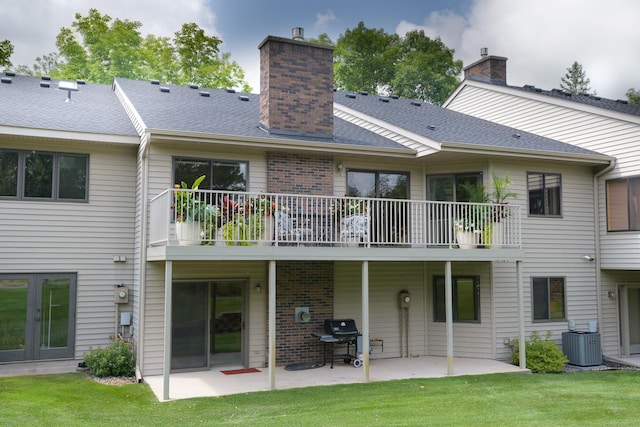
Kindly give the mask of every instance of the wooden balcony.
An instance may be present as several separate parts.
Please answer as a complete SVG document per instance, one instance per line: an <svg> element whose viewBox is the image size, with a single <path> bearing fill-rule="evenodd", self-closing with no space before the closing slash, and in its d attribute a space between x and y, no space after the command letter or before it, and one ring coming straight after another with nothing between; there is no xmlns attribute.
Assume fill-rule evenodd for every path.
<svg viewBox="0 0 640 427"><path fill-rule="evenodd" d="M487 250L508 249L521 250L521 215L519 206L507 205L343 197L241 192L170 189L153 198L149 204L148 247L163 247L199 248L199 253L232 254L256 254L256 248L263 248L262 252L277 256L279 249L283 254L315 247L315 254L324 249L349 248L364 256L364 251L380 249L445 250L481 249L488 255Z"/></svg>

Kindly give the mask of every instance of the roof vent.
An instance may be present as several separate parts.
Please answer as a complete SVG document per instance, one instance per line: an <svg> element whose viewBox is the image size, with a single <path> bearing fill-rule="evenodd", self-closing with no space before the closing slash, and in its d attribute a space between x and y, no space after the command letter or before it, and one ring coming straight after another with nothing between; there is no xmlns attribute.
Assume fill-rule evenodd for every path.
<svg viewBox="0 0 640 427"><path fill-rule="evenodd" d="M381 97L380 96L379 101L386 103L387 103L391 100L390 99L385 97Z"/></svg>
<svg viewBox="0 0 640 427"><path fill-rule="evenodd" d="M622 104L627 105L628 103L628 101L626 100L619 99L614 102Z"/></svg>
<svg viewBox="0 0 640 427"><path fill-rule="evenodd" d="M245 95L240 95L239 98L240 101L249 101L249 97Z"/></svg>
<svg viewBox="0 0 640 427"><path fill-rule="evenodd" d="M66 90L68 93L67 98L65 102L69 103L73 102L71 100L71 92L74 91L79 91L77 82L67 81L59 81L58 84L58 89L61 90Z"/></svg>
<svg viewBox="0 0 640 427"><path fill-rule="evenodd" d="M301 27L293 27L292 30L292 39L295 40L304 40L304 29Z"/></svg>
<svg viewBox="0 0 640 427"><path fill-rule="evenodd" d="M1 79L0 77L0 82L3 83L11 84L12 83L12 79L8 77L2 77Z"/></svg>
<svg viewBox="0 0 640 427"><path fill-rule="evenodd" d="M49 88L50 86L50 82L46 81L41 81L40 83L40 87L45 88Z"/></svg>
<svg viewBox="0 0 640 427"><path fill-rule="evenodd" d="M76 83L79 85L84 85L87 83L83 80L79 79L75 81L77 82Z"/></svg>
<svg viewBox="0 0 640 427"><path fill-rule="evenodd" d="M410 105L415 106L421 106L421 102L416 101L412 101L411 100Z"/></svg>
<svg viewBox="0 0 640 427"><path fill-rule="evenodd" d="M200 91L199 94L200 96L205 97L210 97L210 93L205 91Z"/></svg>
<svg viewBox="0 0 640 427"><path fill-rule="evenodd" d="M229 88L225 90L228 92L226 93L236 93L235 89Z"/></svg>
<svg viewBox="0 0 640 427"><path fill-rule="evenodd" d="M160 84L159 80L152 80L149 82L153 85L158 85Z"/></svg>
<svg viewBox="0 0 640 427"><path fill-rule="evenodd" d="M50 81L51 79L51 77L47 75L43 75L42 77L41 75L41 80L46 81Z"/></svg>
<svg viewBox="0 0 640 427"><path fill-rule="evenodd" d="M432 125L430 125L429 124L428 129L433 131L434 130L436 129L436 126Z"/></svg>
<svg viewBox="0 0 640 427"><path fill-rule="evenodd" d="M392 99L396 99L395 100L399 99L399 96L397 95L390 95L391 100Z"/></svg>
<svg viewBox="0 0 640 427"><path fill-rule="evenodd" d="M170 92L170 88L168 87L160 87L160 92L164 93L168 93Z"/></svg>
<svg viewBox="0 0 640 427"><path fill-rule="evenodd" d="M486 47L484 47L480 49L480 53L481 57L485 57L488 56L488 48Z"/></svg>
<svg viewBox="0 0 640 427"><path fill-rule="evenodd" d="M360 94L364 96L368 96L368 92L366 91L359 91L359 95Z"/></svg>
<svg viewBox="0 0 640 427"><path fill-rule="evenodd" d="M512 135L513 137L517 139L521 138L521 135L518 133L516 133Z"/></svg>
<svg viewBox="0 0 640 427"><path fill-rule="evenodd" d="M345 96L347 98L354 99L356 98L356 94L352 93L346 93Z"/></svg>
<svg viewBox="0 0 640 427"><path fill-rule="evenodd" d="M189 88L194 89L199 89L199 86L196 84L192 84L194 83L190 84L189 83Z"/></svg>
<svg viewBox="0 0 640 427"><path fill-rule="evenodd" d="M16 73L12 71L7 71L6 70L5 75L11 77L15 77L16 75Z"/></svg>

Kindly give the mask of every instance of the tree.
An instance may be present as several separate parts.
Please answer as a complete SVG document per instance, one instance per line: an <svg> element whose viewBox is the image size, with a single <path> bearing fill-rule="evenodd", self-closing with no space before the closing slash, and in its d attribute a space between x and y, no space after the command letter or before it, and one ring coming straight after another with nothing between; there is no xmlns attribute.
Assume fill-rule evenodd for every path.
<svg viewBox="0 0 640 427"><path fill-rule="evenodd" d="M395 52L391 53L399 36L386 34L383 29L370 29L365 27L362 20L356 28L346 30L345 34L340 36L337 41L334 53L334 84L340 89L350 91L366 91L374 93L378 92L379 87L387 86L393 77L393 71Z"/></svg>
<svg viewBox="0 0 640 427"><path fill-rule="evenodd" d="M406 34L400 45L400 57L398 61L394 76L390 83L390 91L395 94L407 98L417 98L437 104L444 102L450 94L459 84L459 76L462 71L462 61L456 61L453 57L454 51L446 47L439 37L433 40L426 36L422 30L416 30Z"/></svg>
<svg viewBox="0 0 640 427"><path fill-rule="evenodd" d="M628 103L631 104L640 104L640 91L633 89L635 88L631 88L626 92L626 96L628 97Z"/></svg>
<svg viewBox="0 0 640 427"><path fill-rule="evenodd" d="M376 93L387 91L403 97L416 98L437 104L441 104L459 83L459 79L462 69L462 62L453 59L454 50L447 48L439 38L431 39L425 35L423 31L411 31L402 38L394 34L387 34L381 29L368 29L361 21L355 29L346 31L337 41L334 59L334 67L335 85L342 90L355 91L363 90Z"/></svg>
<svg viewBox="0 0 640 427"><path fill-rule="evenodd" d="M24 66L22 71L32 75L47 74L60 79L83 79L89 82L102 83L109 83L116 77L146 80L157 79L167 83L180 84L193 83L214 88L226 88L235 87L245 91L251 90L244 78L244 72L238 64L230 59L230 54L219 52L220 39L214 36L209 36L194 23L183 24L180 30L175 33L173 38L150 35L143 38L140 32L142 25L139 21L113 19L108 15L100 13L97 9L90 9L87 16L77 13L71 26L62 28L56 38L57 52L37 58L32 71Z"/></svg>
<svg viewBox="0 0 640 427"><path fill-rule="evenodd" d="M581 64L576 61L575 60L571 67L567 68L567 73L561 79L560 87L565 91L575 95L578 94L596 94L596 92L591 92L591 89L589 85L590 81L586 76L586 74Z"/></svg>
<svg viewBox="0 0 640 427"><path fill-rule="evenodd" d="M5 39L0 41L0 66L11 67L12 65L10 58L13 53L14 49L13 45L10 41Z"/></svg>
<svg viewBox="0 0 640 427"><path fill-rule="evenodd" d="M329 46L334 46L335 48L335 44L331 39L327 33L323 33L318 36L318 38L308 38L304 40L311 43L321 44Z"/></svg>

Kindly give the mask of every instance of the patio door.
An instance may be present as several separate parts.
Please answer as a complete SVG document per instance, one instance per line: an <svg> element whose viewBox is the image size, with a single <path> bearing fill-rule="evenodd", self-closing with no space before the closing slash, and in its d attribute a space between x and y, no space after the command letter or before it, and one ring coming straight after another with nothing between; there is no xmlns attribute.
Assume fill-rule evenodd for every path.
<svg viewBox="0 0 640 427"><path fill-rule="evenodd" d="M11 275L0 275L0 362L56 359L63 358L70 358L74 357L76 285L76 274L13 274Z"/></svg>
<svg viewBox="0 0 640 427"><path fill-rule="evenodd" d="M245 281L211 281L177 282L173 284L172 313L172 370L190 370L207 369L211 366L222 365L240 365L244 364L243 353L243 306Z"/></svg>
<svg viewBox="0 0 640 427"><path fill-rule="evenodd" d="M621 334L622 355L640 354L640 286L628 286L624 285L619 287L619 294Z"/></svg>

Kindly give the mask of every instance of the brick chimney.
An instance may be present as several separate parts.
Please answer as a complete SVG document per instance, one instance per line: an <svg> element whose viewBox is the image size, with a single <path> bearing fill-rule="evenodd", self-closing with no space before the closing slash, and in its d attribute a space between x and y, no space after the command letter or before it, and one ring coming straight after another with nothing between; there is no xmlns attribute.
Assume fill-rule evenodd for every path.
<svg viewBox="0 0 640 427"><path fill-rule="evenodd" d="M271 133L325 137L333 137L333 47L302 41L302 28L293 28L294 39L269 36L259 45L260 53L260 125Z"/></svg>
<svg viewBox="0 0 640 427"><path fill-rule="evenodd" d="M482 58L479 60L464 68L464 78L467 79L471 78L496 84L507 85L506 70L507 57L489 56L487 48L481 48L481 54Z"/></svg>

